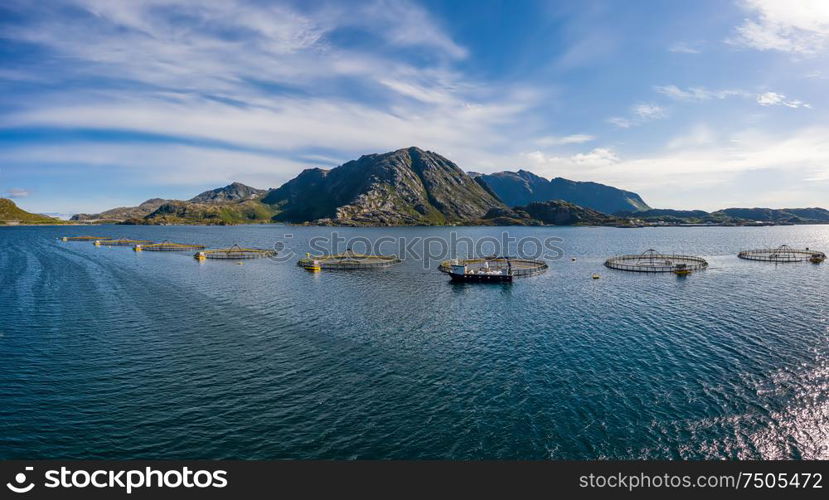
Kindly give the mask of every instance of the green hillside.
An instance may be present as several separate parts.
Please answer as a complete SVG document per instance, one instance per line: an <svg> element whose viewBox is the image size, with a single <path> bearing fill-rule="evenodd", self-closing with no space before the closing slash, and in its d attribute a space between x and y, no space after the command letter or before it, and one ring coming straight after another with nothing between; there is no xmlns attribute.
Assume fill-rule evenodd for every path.
<svg viewBox="0 0 829 500"><path fill-rule="evenodd" d="M0 224L18 223L25 224L50 224L59 223L62 221L50 217L37 214L33 214L19 208L12 200L4 198L0 198Z"/></svg>

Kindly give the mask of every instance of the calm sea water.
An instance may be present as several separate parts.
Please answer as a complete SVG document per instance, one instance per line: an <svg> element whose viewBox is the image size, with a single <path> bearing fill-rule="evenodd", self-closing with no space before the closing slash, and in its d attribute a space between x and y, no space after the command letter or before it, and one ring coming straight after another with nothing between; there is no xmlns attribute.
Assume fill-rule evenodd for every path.
<svg viewBox="0 0 829 500"><path fill-rule="evenodd" d="M229 246L234 243L268 247L285 233L293 233L287 248L302 255L312 237L330 233L330 229L271 226L205 227L88 227L0 228L0 458L373 458L428 459L829 458L829 264L770 264L742 261L734 256L739 249L783 244L829 250L829 226L750 228L509 228L512 236L560 237L564 258L550 262L549 273L506 285L452 285L444 275L413 260L383 271L307 273L293 264L268 261L198 263L188 254L136 253L127 248L96 248L88 242L62 243L57 236L89 234ZM601 267L606 256L652 249L705 255L711 268L686 278L612 271ZM338 229L343 236L449 236L450 228ZM502 228L456 228L460 236L500 236Z"/></svg>

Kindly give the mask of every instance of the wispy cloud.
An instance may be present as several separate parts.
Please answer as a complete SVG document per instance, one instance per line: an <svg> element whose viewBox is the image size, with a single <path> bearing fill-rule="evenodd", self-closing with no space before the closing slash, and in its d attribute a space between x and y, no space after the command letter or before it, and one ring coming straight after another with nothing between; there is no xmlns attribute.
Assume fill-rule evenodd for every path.
<svg viewBox="0 0 829 500"><path fill-rule="evenodd" d="M5 194L4 192L4 197L9 198L22 198L26 197L30 195L30 191L20 188L10 188Z"/></svg>
<svg viewBox="0 0 829 500"><path fill-rule="evenodd" d="M829 39L829 3L824 0L743 0L742 5L754 16L745 20L736 29L735 35L727 41L731 43L761 50L772 50L803 54L813 54L825 48Z"/></svg>
<svg viewBox="0 0 829 500"><path fill-rule="evenodd" d="M574 135L560 136L549 136L538 138L535 142L538 146L545 147L567 145L580 144L592 141L596 139L595 136L587 134L572 134Z"/></svg>
<svg viewBox="0 0 829 500"><path fill-rule="evenodd" d="M666 117L665 109L660 106L655 104L644 103L635 105L632 109L635 116L642 120L652 120Z"/></svg>
<svg viewBox="0 0 829 500"><path fill-rule="evenodd" d="M699 48L699 44L694 44L687 42L676 42L668 47L668 51L673 53L686 54L699 54L703 51Z"/></svg>
<svg viewBox="0 0 829 500"><path fill-rule="evenodd" d="M653 103L640 103L631 107L629 116L621 117L617 116L608 118L606 121L620 128L629 128L641 125L651 121L661 119L667 117L667 111L663 107Z"/></svg>
<svg viewBox="0 0 829 500"><path fill-rule="evenodd" d="M775 92L770 91L759 93L755 93L743 90L713 90L702 87L693 87L685 89L680 88L675 85L654 86L656 92L675 100L684 101L699 102L713 100L720 100L733 97L751 98L757 103L763 106L783 106L791 108L810 108L813 107L809 104L797 99L788 99L785 95Z"/></svg>
<svg viewBox="0 0 829 500"><path fill-rule="evenodd" d="M745 96L750 94L741 90L713 90L702 87L692 87L685 89L680 88L675 85L654 86L656 92L676 100L689 101L703 101L715 99L723 99L734 96Z"/></svg>

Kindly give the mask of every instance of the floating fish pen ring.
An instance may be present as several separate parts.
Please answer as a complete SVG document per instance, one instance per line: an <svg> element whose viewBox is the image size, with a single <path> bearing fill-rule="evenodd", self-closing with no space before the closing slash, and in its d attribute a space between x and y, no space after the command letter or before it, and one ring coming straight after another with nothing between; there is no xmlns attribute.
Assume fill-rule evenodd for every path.
<svg viewBox="0 0 829 500"><path fill-rule="evenodd" d="M100 241L109 240L112 238L106 237L84 236L65 236L60 239L64 242L75 241Z"/></svg>
<svg viewBox="0 0 829 500"><path fill-rule="evenodd" d="M822 252L808 249L798 249L792 248L787 245L782 245L776 248L771 248L739 251L738 257L742 259L760 261L781 263L809 261L813 263L821 263L826 259L826 255Z"/></svg>
<svg viewBox="0 0 829 500"><path fill-rule="evenodd" d="M120 239L115 240L111 239L98 239L94 241L94 246L130 246L152 244L153 242L149 240L142 240Z"/></svg>
<svg viewBox="0 0 829 500"><path fill-rule="evenodd" d="M678 275L685 275L695 271L706 269L708 265L707 261L700 257L684 255L670 254L659 254L654 249L650 249L640 254L623 255L609 258L604 265L609 268L626 271L658 273L661 272L672 272Z"/></svg>
<svg viewBox="0 0 829 500"><path fill-rule="evenodd" d="M203 245L191 244L174 243L166 240L160 243L150 244L145 245L141 244L135 245L133 249L137 252L144 251L169 252L200 250L207 248Z"/></svg>
<svg viewBox="0 0 829 500"><path fill-rule="evenodd" d="M247 248L240 247L237 243L231 247L226 249L216 249L199 251L193 257L200 261L209 259L224 260L232 260L255 259L274 256L278 253L274 250Z"/></svg>
<svg viewBox="0 0 829 500"><path fill-rule="evenodd" d="M548 265L545 261L532 259L512 257L487 257L483 258L457 259L452 259L444 261L438 266L439 271L449 274L453 273L453 266L464 266L469 270L484 269L507 268L510 277L526 277L538 275L545 273L548 269Z"/></svg>
<svg viewBox="0 0 829 500"><path fill-rule="evenodd" d="M368 269L385 268L400 263L401 259L394 255L379 255L359 254L347 249L343 254L313 256L307 253L305 258L298 260L297 265L309 271L328 270L347 270Z"/></svg>

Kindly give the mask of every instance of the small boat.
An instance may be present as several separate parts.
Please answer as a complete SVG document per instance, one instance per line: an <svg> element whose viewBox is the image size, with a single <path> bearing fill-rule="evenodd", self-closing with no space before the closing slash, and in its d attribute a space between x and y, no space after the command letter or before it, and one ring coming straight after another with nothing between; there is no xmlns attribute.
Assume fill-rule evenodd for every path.
<svg viewBox="0 0 829 500"><path fill-rule="evenodd" d="M513 278L511 270L511 265L495 267L490 267L488 261L485 261L483 265L474 267L462 264L455 264L451 266L449 273L452 282L486 282L495 283L512 282Z"/></svg>
<svg viewBox="0 0 829 500"><path fill-rule="evenodd" d="M681 276L685 276L691 274L692 270L687 267L687 264L681 263L680 264L676 264L673 271L675 275Z"/></svg>
<svg viewBox="0 0 829 500"><path fill-rule="evenodd" d="M600 279L600 275L598 273L595 273L592 275L592 279L596 280Z"/></svg>
<svg viewBox="0 0 829 500"><path fill-rule="evenodd" d="M312 260L306 261L301 263L301 267L307 271L312 272L320 272L322 269L320 264L318 260Z"/></svg>

